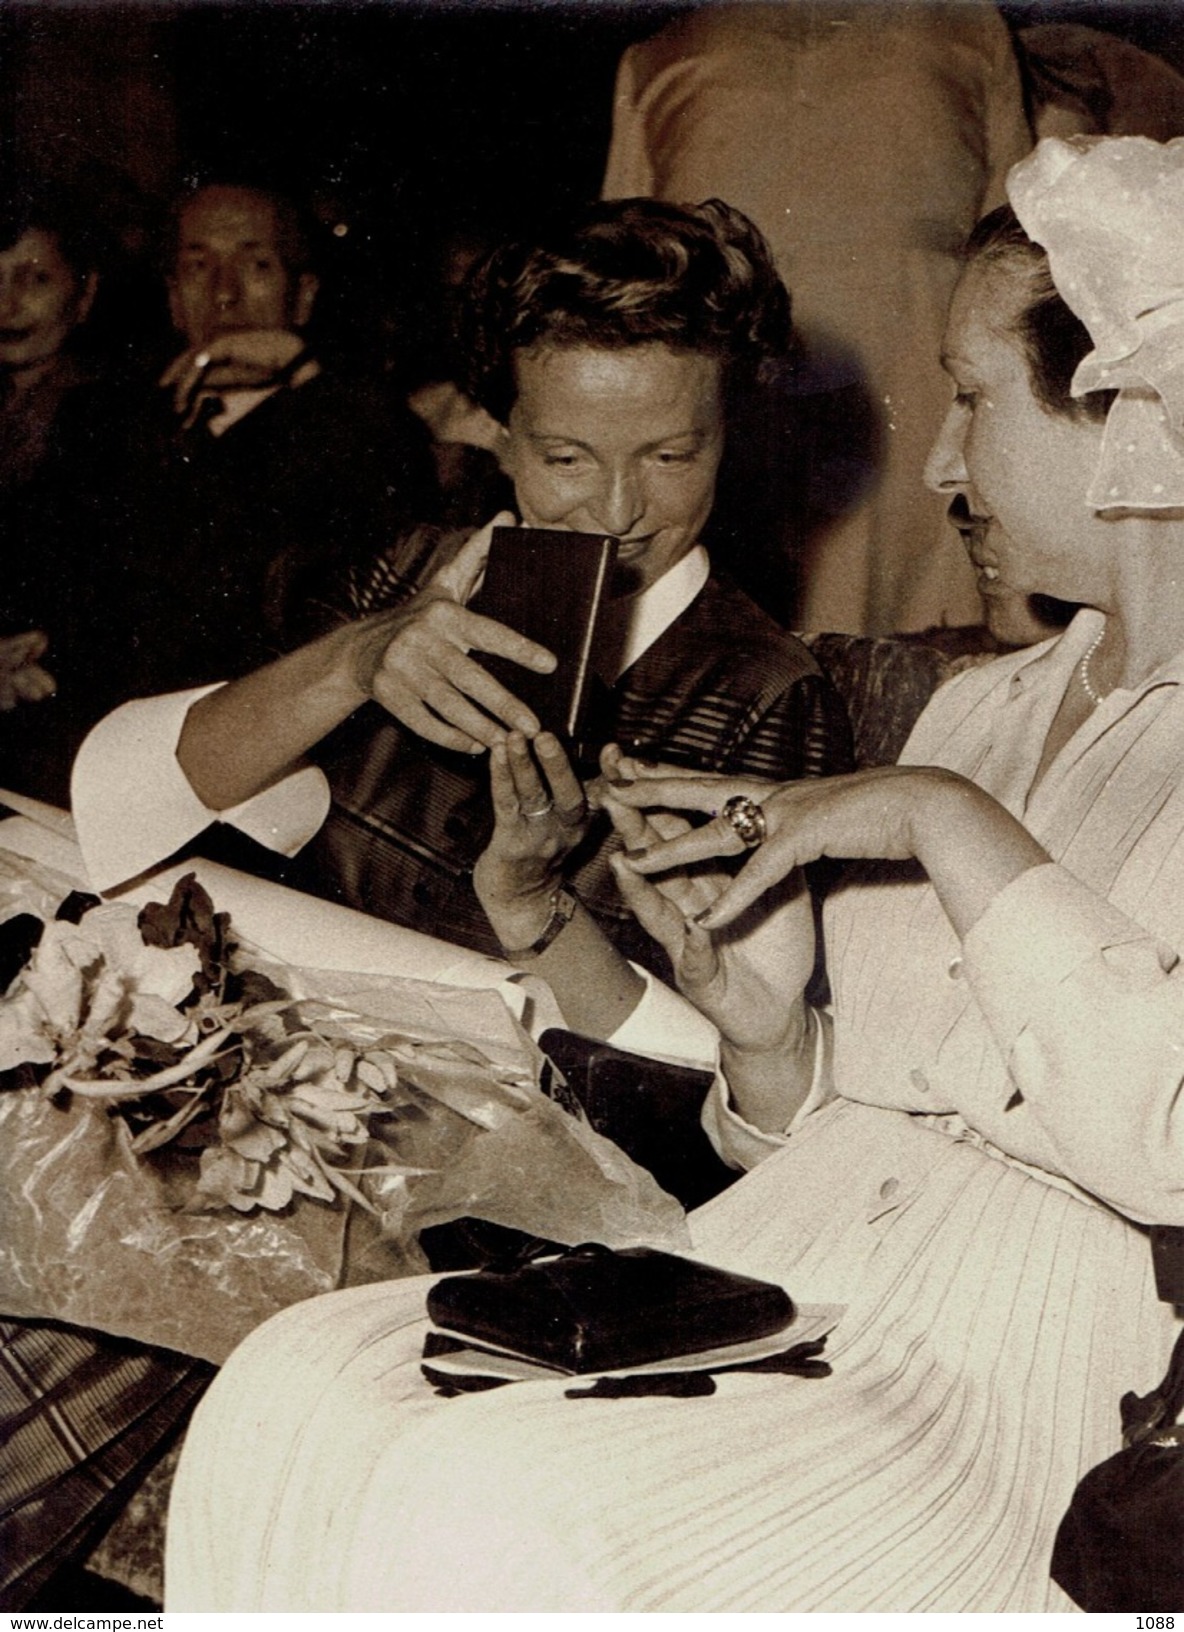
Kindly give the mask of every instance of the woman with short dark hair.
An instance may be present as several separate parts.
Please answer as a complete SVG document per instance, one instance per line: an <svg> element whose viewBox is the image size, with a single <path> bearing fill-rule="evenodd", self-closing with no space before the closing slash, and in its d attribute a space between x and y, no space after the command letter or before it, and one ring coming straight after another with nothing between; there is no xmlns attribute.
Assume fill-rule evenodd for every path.
<svg viewBox="0 0 1184 1632"><path fill-rule="evenodd" d="M45 456L54 420L66 393L88 376L71 342L88 315L98 287L99 252L94 230L85 220L74 197L60 187L12 187L0 200L0 503L32 479Z"/></svg>
<svg viewBox="0 0 1184 1632"><path fill-rule="evenodd" d="M745 215L716 199L696 206L676 206L649 199L629 199L595 206L537 236L498 247L475 267L460 314L459 337L468 393L504 426L516 399L515 355L541 344L620 350L632 346L655 344L722 359L728 386L745 374L752 379L791 349L790 299L764 239Z"/></svg>
<svg viewBox="0 0 1184 1632"><path fill-rule="evenodd" d="M732 382L784 353L790 342L789 301L758 231L740 213L717 201L684 207L639 200L589 206L536 236L497 248L471 273L462 328L472 392L498 420L499 458L514 484L516 509L496 522L615 537L618 569L607 617L612 637L596 650L597 690L589 731L593 750L618 737L634 752L705 769L771 777L824 774L850 765L849 727L839 697L803 645L776 625L711 565L700 538L712 508ZM493 827L484 754L516 728L554 768L563 754L532 713L480 664L485 652L545 671L552 654L466 605L483 573L493 524L471 538L424 529L350 570L319 612L332 631L267 668L212 693L126 706L97 728L75 767L74 804L93 877L109 884L134 874L218 817L259 794L282 814L275 847L296 849L325 818L325 792L293 772L301 757L357 713L321 754L334 797L324 829L300 862L302 880L356 907L493 954L501 950L472 887L473 870ZM563 853L579 901L573 937L589 915L639 961L664 960L622 905L608 867L609 827L572 793L573 820L548 811L537 830ZM131 842L119 792L150 739L170 765L177 796L147 817Z"/></svg>

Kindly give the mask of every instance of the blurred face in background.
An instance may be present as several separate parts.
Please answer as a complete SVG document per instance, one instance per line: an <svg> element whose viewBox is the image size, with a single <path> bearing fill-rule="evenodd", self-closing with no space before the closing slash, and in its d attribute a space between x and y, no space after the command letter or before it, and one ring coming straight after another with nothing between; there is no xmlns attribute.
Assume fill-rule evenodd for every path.
<svg viewBox="0 0 1184 1632"><path fill-rule="evenodd" d="M204 345L220 334L247 329L299 329L309 320L318 285L313 273L295 271L285 258L282 225L276 205L268 196L246 187L212 186L199 190L179 214L174 263L169 282L170 311L174 324L191 347Z"/></svg>
<svg viewBox="0 0 1184 1632"><path fill-rule="evenodd" d="M85 319L94 297L96 282L94 275L80 275L65 258L53 233L37 227L24 232L12 246L0 250L0 368L14 372L38 367L55 358L73 330Z"/></svg>

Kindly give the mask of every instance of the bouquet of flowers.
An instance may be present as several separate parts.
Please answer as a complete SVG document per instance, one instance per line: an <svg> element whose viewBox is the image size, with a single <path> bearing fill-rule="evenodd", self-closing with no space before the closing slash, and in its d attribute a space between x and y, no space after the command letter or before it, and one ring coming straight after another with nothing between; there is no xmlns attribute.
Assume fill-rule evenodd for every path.
<svg viewBox="0 0 1184 1632"><path fill-rule="evenodd" d="M277 967L243 949L192 874L160 905L97 903L50 918L16 913L0 926L0 979L17 966L0 1004L0 1178L6 1193L6 1232L0 1247L0 1311L74 1321L219 1360L249 1327L288 1302L336 1286L426 1269L417 1234L427 1224L472 1215L565 1242L683 1244L682 1210L616 1148L556 1105L539 1087L544 1060L494 992L450 992L415 982L325 976Z"/></svg>

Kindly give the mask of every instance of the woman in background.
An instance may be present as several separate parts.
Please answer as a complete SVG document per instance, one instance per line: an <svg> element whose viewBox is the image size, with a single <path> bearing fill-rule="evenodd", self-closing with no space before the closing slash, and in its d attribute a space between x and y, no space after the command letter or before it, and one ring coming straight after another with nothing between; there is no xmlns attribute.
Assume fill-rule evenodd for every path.
<svg viewBox="0 0 1184 1632"><path fill-rule="evenodd" d="M98 284L98 255L93 231L84 222L72 197L60 189L13 187L0 200L0 503L6 500L33 478L46 455L53 424L67 393L91 376L73 341L92 308Z"/></svg>
<svg viewBox="0 0 1184 1632"><path fill-rule="evenodd" d="M77 332L87 319L97 292L99 253L94 233L71 194L59 187L10 184L0 196L0 533L3 537L3 576L0 588L0 713L52 696L55 682L41 664L65 586L56 553L42 534L37 479L46 463L55 426L65 401L91 374L76 345ZM4 745L6 727L0 723L0 746Z"/></svg>

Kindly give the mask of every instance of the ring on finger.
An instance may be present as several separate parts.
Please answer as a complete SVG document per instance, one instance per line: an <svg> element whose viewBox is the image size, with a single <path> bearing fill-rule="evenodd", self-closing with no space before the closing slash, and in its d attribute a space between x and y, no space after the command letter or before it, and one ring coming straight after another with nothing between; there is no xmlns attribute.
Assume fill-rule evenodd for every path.
<svg viewBox="0 0 1184 1632"><path fill-rule="evenodd" d="M548 816L554 808L554 802L548 798L545 802L528 807L520 806L520 815L526 820L537 820Z"/></svg>
<svg viewBox="0 0 1184 1632"><path fill-rule="evenodd" d="M746 796L737 795L727 800L720 813L721 817L731 827L746 849L754 849L763 843L767 836L767 821L760 804Z"/></svg>

